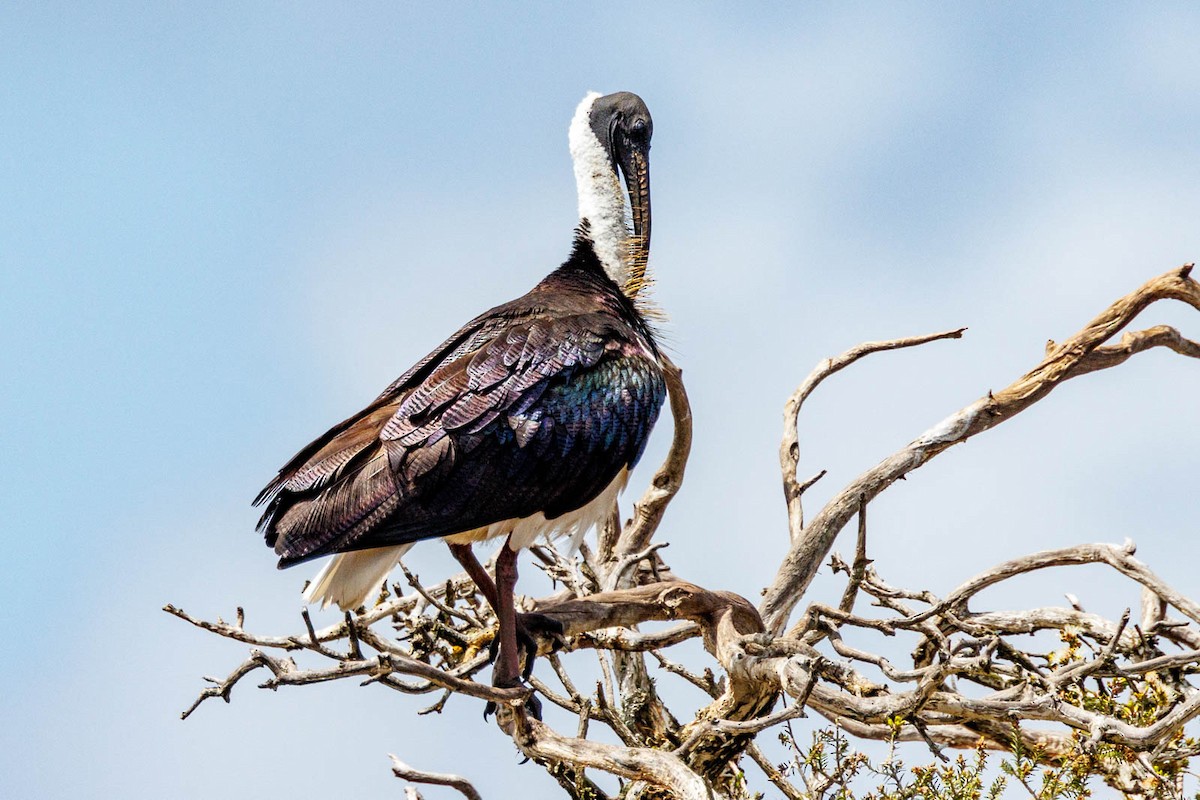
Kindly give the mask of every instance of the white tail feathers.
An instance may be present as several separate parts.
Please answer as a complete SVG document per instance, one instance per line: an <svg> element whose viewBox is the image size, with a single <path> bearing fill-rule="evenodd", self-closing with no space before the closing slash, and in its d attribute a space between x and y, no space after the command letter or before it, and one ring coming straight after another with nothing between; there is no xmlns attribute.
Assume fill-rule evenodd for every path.
<svg viewBox="0 0 1200 800"><path fill-rule="evenodd" d="M319 603L322 610L335 603L344 611L351 611L366 604L368 600L378 593L384 581L399 561L413 545L406 544L397 546L354 551L336 555L327 563L309 585L303 596L307 603Z"/></svg>
<svg viewBox="0 0 1200 800"><path fill-rule="evenodd" d="M351 611L367 604L379 591L384 580L414 544L410 544L346 552L334 556L311 582L304 594L306 603L317 604L323 609L335 604L345 611ZM527 548L542 536L570 535L571 539L569 552L575 552L587 531L603 523L612 511L619 495L628 482L629 470L627 466L621 470L609 485L594 499L582 507L548 521L541 511L525 518L505 520L483 527L444 537L449 542L468 543L510 535L510 543L517 549Z"/></svg>

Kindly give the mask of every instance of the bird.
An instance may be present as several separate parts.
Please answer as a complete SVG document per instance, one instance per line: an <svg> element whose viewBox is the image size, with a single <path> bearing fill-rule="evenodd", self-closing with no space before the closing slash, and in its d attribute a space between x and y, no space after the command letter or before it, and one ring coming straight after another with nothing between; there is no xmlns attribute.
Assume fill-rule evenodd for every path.
<svg viewBox="0 0 1200 800"><path fill-rule="evenodd" d="M299 451L259 493L253 504L266 506L258 524L281 569L333 554L305 592L306 601L353 611L375 596L402 556L418 541L443 538L494 610L498 623L494 686L516 686L524 675L518 651L526 616L514 611L518 552L543 536L572 536L574 541L607 517L644 450L666 396L664 364L645 291L651 226L649 153L654 124L644 100L629 91L603 95L590 91L574 110L568 137L577 189L579 218L568 258L526 294L475 317L400 376L364 409L340 422ZM474 554L472 543L502 538L493 580Z"/></svg>

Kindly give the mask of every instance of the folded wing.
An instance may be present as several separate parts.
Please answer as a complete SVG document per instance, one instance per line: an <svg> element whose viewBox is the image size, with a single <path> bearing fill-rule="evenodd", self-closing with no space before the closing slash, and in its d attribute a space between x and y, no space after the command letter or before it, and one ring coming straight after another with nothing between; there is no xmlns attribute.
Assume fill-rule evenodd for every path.
<svg viewBox="0 0 1200 800"><path fill-rule="evenodd" d="M597 496L621 469L638 461L666 393L653 353L634 332L610 314L585 312L553 316L502 311L502 307L472 322L390 386L372 405L338 425L300 452L261 493L257 501L268 504L259 526L280 557L282 567L330 553L401 544L457 533L541 512L550 519L579 507Z"/></svg>

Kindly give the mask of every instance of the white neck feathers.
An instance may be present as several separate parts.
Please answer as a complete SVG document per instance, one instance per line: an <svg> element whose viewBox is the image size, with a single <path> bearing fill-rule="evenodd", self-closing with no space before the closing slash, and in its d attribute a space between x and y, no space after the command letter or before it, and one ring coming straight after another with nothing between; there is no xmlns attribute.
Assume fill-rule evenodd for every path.
<svg viewBox="0 0 1200 800"><path fill-rule="evenodd" d="M590 126L590 111L594 101L601 96L595 92L589 92L577 108L569 129L569 141L577 187L580 220L588 220L591 240L596 254L610 278L620 287L624 287L629 274L628 257L628 242L630 235L625 219L625 200L620 181L604 148Z"/></svg>

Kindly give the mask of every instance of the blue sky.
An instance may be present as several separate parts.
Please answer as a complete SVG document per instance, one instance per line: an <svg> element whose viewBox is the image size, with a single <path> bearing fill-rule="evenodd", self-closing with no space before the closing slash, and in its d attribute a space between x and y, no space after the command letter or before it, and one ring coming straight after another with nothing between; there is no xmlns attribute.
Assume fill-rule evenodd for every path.
<svg viewBox="0 0 1200 800"><path fill-rule="evenodd" d="M350 685L267 693L241 687L230 706L207 705L184 724L177 719L209 674L226 674L244 649L189 629L158 610L167 601L208 617L246 606L249 626L271 633L296 629L302 569L279 573L255 532L250 498L296 448L360 406L465 319L526 290L565 257L576 213L565 126L584 91L636 90L654 112L655 297L671 317L665 332L694 397L697 441L687 483L663 529L673 567L689 580L758 597L787 545L776 457L783 399L817 361L859 342L969 325L966 339L874 359L839 376L812 399L801 422L804 471L831 470L809 507L950 412L1019 375L1039 359L1045 339L1066 337L1120 294L1200 253L1200 72L1193 64L1200 14L1191 4L821 5L785 9L707 4L541 4L516 12L489 6L358 4L351 11L312 4L42 4L0 8L0 235L3 441L4 581L0 768L14 797L254 797L266 791L399 794L385 752L424 768L467 772L491 798L519 779L528 797L556 797L551 780L520 761L465 700L441 718L416 717L417 702ZM943 591L993 562L1045 547L1135 537L1141 557L1184 592L1196 595L1200 368L1158 351L1070 384L1019 419L939 458L873 506L871 547L881 573L894 582ZM996 598L999 605L1053 602L1070 590L1093 609L1119 613L1137 594L1087 569ZM1194 312L1163 306L1145 316L1200 336ZM410 561L425 576L451 569L440 548L424 547ZM663 425L646 461L661 456L667 436ZM824 574L813 592L838 590Z"/></svg>

